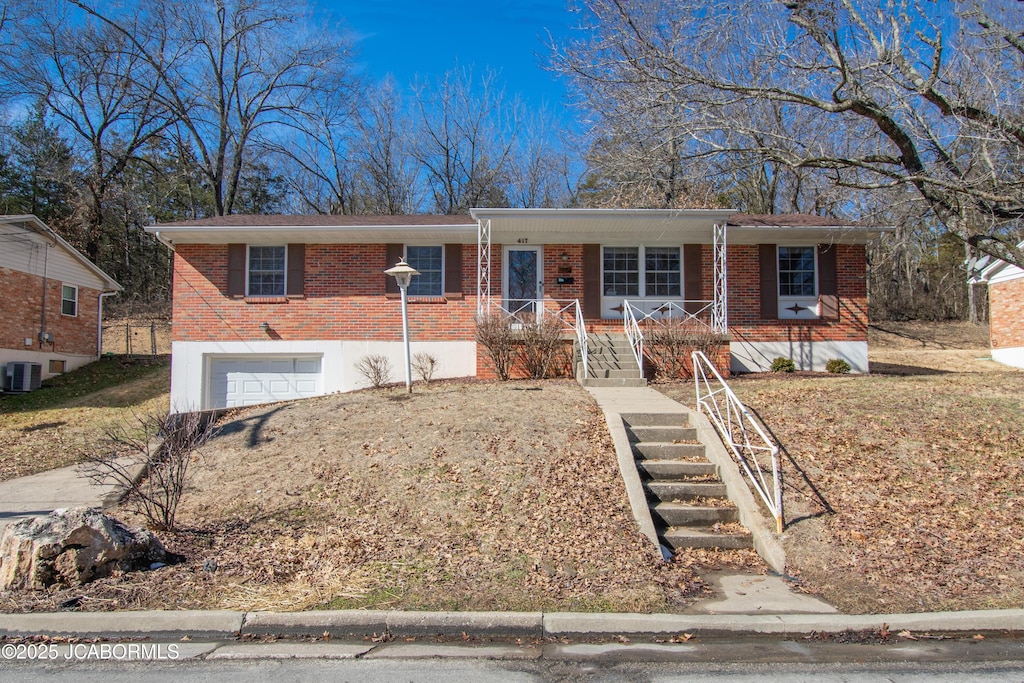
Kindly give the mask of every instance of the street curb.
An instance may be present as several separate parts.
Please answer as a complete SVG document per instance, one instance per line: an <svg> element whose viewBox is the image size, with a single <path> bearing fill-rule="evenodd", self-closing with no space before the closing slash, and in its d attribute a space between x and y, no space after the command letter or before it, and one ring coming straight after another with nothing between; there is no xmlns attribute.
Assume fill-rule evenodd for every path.
<svg viewBox="0 0 1024 683"><path fill-rule="evenodd" d="M203 638L234 638L239 635L245 614L241 612L227 611L168 611L152 610L150 611L33 613L0 615L0 635L13 636L54 635L80 637L125 637L178 638L184 635Z"/></svg>
<svg viewBox="0 0 1024 683"><path fill-rule="evenodd" d="M232 639L241 635L335 637L453 637L507 637L532 638L585 637L596 638L626 635L676 635L687 633L702 636L804 635L882 629L884 623L889 632L977 634L991 632L1024 632L1024 609L1005 610L855 615L815 614L697 615L663 614L499 612L318 611L285 613L271 612L191 611L83 612L0 614L0 635L9 637L50 636L129 638L201 638Z"/></svg>

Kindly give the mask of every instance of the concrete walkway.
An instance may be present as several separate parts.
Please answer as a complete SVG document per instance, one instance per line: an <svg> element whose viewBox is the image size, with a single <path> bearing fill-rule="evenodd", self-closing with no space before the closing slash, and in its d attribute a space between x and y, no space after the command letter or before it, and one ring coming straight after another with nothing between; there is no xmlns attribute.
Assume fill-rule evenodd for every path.
<svg viewBox="0 0 1024 683"><path fill-rule="evenodd" d="M0 532L8 525L32 517L47 514L56 509L76 507L105 507L113 502L113 488L109 486L98 486L80 474L78 466L70 466L33 475L0 482Z"/></svg>
<svg viewBox="0 0 1024 683"><path fill-rule="evenodd" d="M785 554L780 541L768 528L745 482L708 421L691 409L650 387L586 387L604 413L616 450L618 462L634 517L645 536L669 558L669 551L661 546L651 515L644 487L636 467L633 451L621 416L641 413L686 415L706 448L709 460L717 464L722 478L729 488L730 497L740 510L741 520L752 532L756 549L776 572L785 572ZM778 575L720 573L713 578L717 595L696 603L691 611L712 614L833 614L838 612L832 605L808 595L796 592Z"/></svg>

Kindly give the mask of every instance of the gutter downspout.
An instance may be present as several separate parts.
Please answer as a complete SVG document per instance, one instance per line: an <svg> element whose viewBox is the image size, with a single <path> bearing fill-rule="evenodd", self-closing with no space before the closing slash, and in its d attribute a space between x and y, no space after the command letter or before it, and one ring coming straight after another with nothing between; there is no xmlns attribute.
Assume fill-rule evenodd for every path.
<svg viewBox="0 0 1024 683"><path fill-rule="evenodd" d="M42 289L42 296L41 319L40 330L38 336L39 349L42 350L43 348L46 330L46 314L47 300L48 278L48 252L51 245L48 241L44 246L44 267Z"/></svg>

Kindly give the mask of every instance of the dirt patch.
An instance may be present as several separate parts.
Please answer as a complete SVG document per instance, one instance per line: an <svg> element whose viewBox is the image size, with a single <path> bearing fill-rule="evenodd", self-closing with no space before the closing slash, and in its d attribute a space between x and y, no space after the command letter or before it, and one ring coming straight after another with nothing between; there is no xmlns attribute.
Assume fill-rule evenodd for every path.
<svg viewBox="0 0 1024 683"><path fill-rule="evenodd" d="M102 330L102 352L117 355L165 355L171 353L171 321L165 318L152 319L144 318L105 319Z"/></svg>
<svg viewBox="0 0 1024 683"><path fill-rule="evenodd" d="M179 511L180 533L160 535L170 551L185 555L185 563L156 571L110 578L79 590L2 596L0 608L7 610L53 609L69 599L81 609L161 608L304 609L317 607L484 610L680 611L707 589L699 574L715 566L751 564L750 553L697 553L666 564L634 522L603 417L585 390L572 381L435 383L408 396L399 390L368 391L237 411L225 419L222 434L210 445Z"/></svg>
<svg viewBox="0 0 1024 683"><path fill-rule="evenodd" d="M936 349L939 344L969 346L968 337L939 325L917 325L896 336L902 346L871 350L872 375L741 376L729 381L736 393L765 422L784 450L782 461L787 528L783 538L790 572L801 579L803 587L850 613L975 609L1019 607L1024 597L1024 475L1024 436L1019 427L1024 408L1024 372L982 360L973 348ZM691 387L677 385L663 390L680 401L690 401ZM936 330L935 339L915 339L929 329Z"/></svg>

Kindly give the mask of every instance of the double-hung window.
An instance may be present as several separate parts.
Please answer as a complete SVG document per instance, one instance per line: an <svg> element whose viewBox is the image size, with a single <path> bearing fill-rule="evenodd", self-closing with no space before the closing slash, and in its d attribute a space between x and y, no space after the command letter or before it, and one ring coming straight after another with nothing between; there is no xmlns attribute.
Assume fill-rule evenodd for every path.
<svg viewBox="0 0 1024 683"><path fill-rule="evenodd" d="M816 249L812 246L777 246L778 317L783 319L806 318L819 318L816 263Z"/></svg>
<svg viewBox="0 0 1024 683"><path fill-rule="evenodd" d="M443 296L443 277L444 273L443 252L443 246L406 246L406 260L409 265L418 271L419 275L413 277L408 288L408 296L435 297Z"/></svg>
<svg viewBox="0 0 1024 683"><path fill-rule="evenodd" d="M681 296L681 260L679 247L605 247L603 259L603 294L607 297L650 297L673 298Z"/></svg>
<svg viewBox="0 0 1024 683"><path fill-rule="evenodd" d="M253 297L270 296L284 296L286 292L285 286L286 278L286 246L254 246L250 245L248 249L248 282L246 294Z"/></svg>
<svg viewBox="0 0 1024 683"><path fill-rule="evenodd" d="M62 285L62 292L61 311L62 315L71 316L77 316L78 298L78 287L70 285Z"/></svg>

